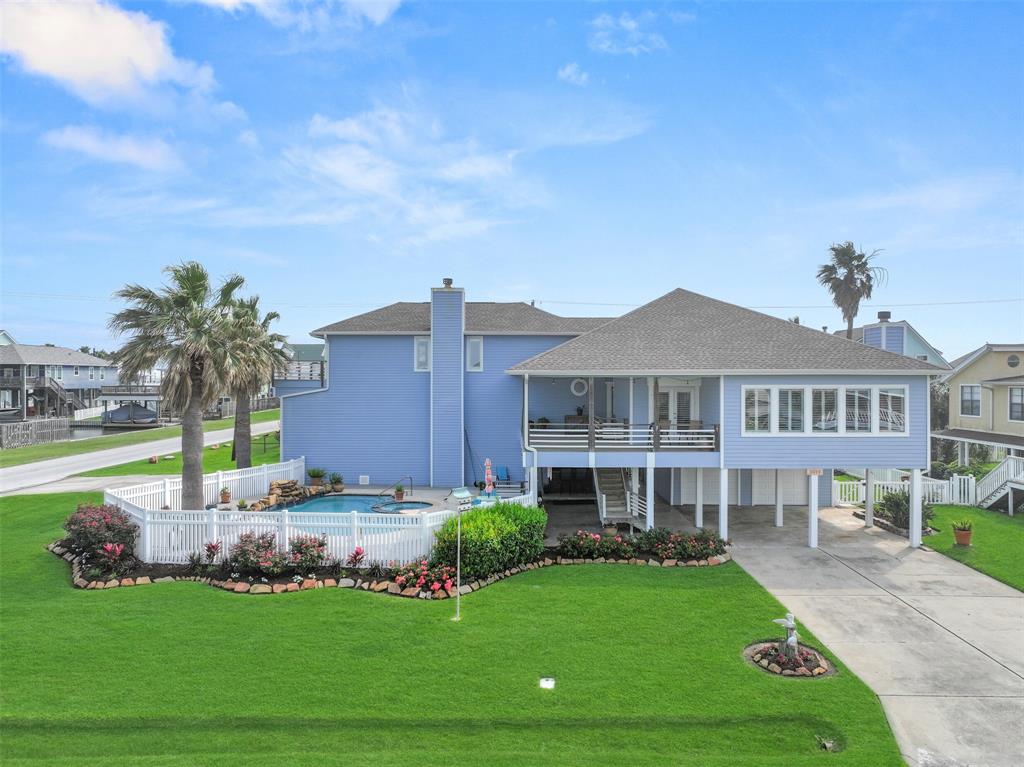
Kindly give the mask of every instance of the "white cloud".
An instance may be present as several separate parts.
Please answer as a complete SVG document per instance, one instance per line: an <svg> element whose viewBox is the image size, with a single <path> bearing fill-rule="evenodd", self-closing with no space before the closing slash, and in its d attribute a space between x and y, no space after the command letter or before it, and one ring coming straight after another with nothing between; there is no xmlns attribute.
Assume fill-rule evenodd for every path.
<svg viewBox="0 0 1024 767"><path fill-rule="evenodd" d="M385 23L401 5L401 0L331 0L318 4L310 3L305 0L185 0L233 13L250 10L262 16L275 25L293 27L305 30L328 27L333 23L361 24L365 21L375 26Z"/></svg>
<svg viewBox="0 0 1024 767"><path fill-rule="evenodd" d="M240 132L238 136L238 140L242 145L252 149L256 149L260 147L260 140L254 130L247 129Z"/></svg>
<svg viewBox="0 0 1024 767"><path fill-rule="evenodd" d="M624 11L619 17L606 13L601 14L590 22L591 32L588 43L591 49L603 53L616 55L629 54L634 56L667 48L667 43L661 35L646 29L655 19L655 15L649 11L634 16Z"/></svg>
<svg viewBox="0 0 1024 767"><path fill-rule="evenodd" d="M132 165L149 171L172 171L181 168L181 161L171 146L161 138L143 138L126 135L111 134L89 126L66 126L58 130L52 130L43 135L43 139L47 144L62 149L78 152L92 158L109 162Z"/></svg>
<svg viewBox="0 0 1024 767"><path fill-rule="evenodd" d="M52 79L90 104L100 106L154 100L160 91L170 90L194 98L204 98L216 86L212 68L176 56L170 45L165 25L140 12L127 11L98 0L81 0L77 2L8 3L0 6L0 21L3 27L0 50L16 60L25 71ZM239 108L229 105L237 114Z"/></svg>
<svg viewBox="0 0 1024 767"><path fill-rule="evenodd" d="M557 75L558 79L573 85L581 87L586 86L589 80L589 74L582 69L577 62L572 62L565 65L558 70Z"/></svg>

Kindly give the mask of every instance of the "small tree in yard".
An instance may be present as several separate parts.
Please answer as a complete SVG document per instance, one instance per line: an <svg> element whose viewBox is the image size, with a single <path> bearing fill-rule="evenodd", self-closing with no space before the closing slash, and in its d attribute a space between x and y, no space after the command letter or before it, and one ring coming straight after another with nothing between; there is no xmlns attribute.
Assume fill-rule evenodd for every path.
<svg viewBox="0 0 1024 767"><path fill-rule="evenodd" d="M230 316L236 293L245 280L237 275L228 276L215 291L205 267L194 261L165 268L170 283L156 291L136 284L127 285L114 295L131 305L112 316L109 325L112 331L131 336L116 355L122 378L130 381L159 363L166 368L161 387L165 403L182 413L182 504L185 509L204 508L202 410L213 403L229 383L228 343Z"/></svg>
<svg viewBox="0 0 1024 767"><path fill-rule="evenodd" d="M859 310L860 301L871 299L873 288L877 282L883 285L887 277L887 271L882 267L873 265L872 261L876 258L880 251L876 250L869 255L859 251L852 242L848 241L841 244L830 245L831 258L829 262L820 266L817 275L818 282L827 288L832 296L833 302L841 311L843 318L847 324L847 338L852 340L854 320Z"/></svg>
<svg viewBox="0 0 1024 767"><path fill-rule="evenodd" d="M272 380L274 374L284 370L289 360L282 346L286 339L281 335L270 331L270 325L280 317L276 312L269 312L261 318L258 296L234 302L231 315L229 352L231 389L235 402L234 437L232 451L236 466L240 469L251 467L251 397L259 393L260 389Z"/></svg>

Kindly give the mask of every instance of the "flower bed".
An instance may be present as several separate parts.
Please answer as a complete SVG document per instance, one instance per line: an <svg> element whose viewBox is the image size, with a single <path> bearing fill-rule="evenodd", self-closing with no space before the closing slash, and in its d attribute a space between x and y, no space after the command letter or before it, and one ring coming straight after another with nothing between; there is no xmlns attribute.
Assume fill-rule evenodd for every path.
<svg viewBox="0 0 1024 767"><path fill-rule="evenodd" d="M701 563L723 556L726 552L726 542L713 531L702 529L694 533L675 533L665 528L655 528L632 535L614 534L602 534L579 530L575 535L560 535L557 551L562 557L574 559L580 558L619 559L629 560L644 554L656 556L662 561Z"/></svg>
<svg viewBox="0 0 1024 767"><path fill-rule="evenodd" d="M752 663L766 672L782 676L813 678L833 674L835 671L833 666L815 649L799 643L793 657L788 657L782 652L778 641L765 640L747 646L744 651L744 656Z"/></svg>

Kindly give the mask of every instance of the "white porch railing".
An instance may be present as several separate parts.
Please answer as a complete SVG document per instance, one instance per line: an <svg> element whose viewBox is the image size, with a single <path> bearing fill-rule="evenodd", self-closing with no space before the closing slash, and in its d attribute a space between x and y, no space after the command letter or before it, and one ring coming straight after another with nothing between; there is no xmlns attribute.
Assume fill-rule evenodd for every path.
<svg viewBox="0 0 1024 767"><path fill-rule="evenodd" d="M977 500L983 504L989 501L990 497L997 494L1008 481L1024 476L1024 458L1011 456L1007 456L990 472L977 483Z"/></svg>
<svg viewBox="0 0 1024 767"><path fill-rule="evenodd" d="M301 504L294 510L255 512L228 510L181 510L181 480L177 478L104 491L104 502L119 507L132 516L141 529L136 554L145 562L181 564L187 562L189 554L202 551L205 543L220 540L223 558L244 532L274 533L279 547L284 550L289 539L299 535L323 535L327 539L329 555L344 560L357 546L364 549L366 560L402 563L427 555L432 547L435 533L455 511L445 509L417 513L321 512L303 512ZM239 470L209 474L204 476L204 497L207 503L215 503L221 487L227 487L234 497L261 497L268 491L270 482L277 479L304 481L306 460L300 459ZM529 505L531 495L508 498L506 502Z"/></svg>
<svg viewBox="0 0 1024 767"><path fill-rule="evenodd" d="M628 424L616 422L594 423L593 438L593 450L640 449L644 450L667 449L716 450L718 432L714 429L688 429L672 427L655 430L650 424ZM547 425L533 424L528 431L529 445L537 449L586 451L591 449L591 433L587 424Z"/></svg>
<svg viewBox="0 0 1024 767"><path fill-rule="evenodd" d="M940 480L922 477L922 503L931 504L975 505L978 496L975 490L974 478L968 475L955 475L946 480ZM833 480L833 503L839 505L849 505L864 504L866 495L866 484L865 480L855 481L843 481ZM879 501L886 493L902 491L909 492L910 481L875 481L874 486L874 501Z"/></svg>

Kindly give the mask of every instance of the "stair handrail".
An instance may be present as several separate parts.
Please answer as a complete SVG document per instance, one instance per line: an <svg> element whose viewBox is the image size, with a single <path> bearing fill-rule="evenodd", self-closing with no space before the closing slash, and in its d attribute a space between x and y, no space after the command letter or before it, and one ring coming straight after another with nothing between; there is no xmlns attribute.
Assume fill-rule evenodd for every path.
<svg viewBox="0 0 1024 767"><path fill-rule="evenodd" d="M1012 456L1006 456L995 468L979 480L976 485L977 497L979 502L986 500L989 496L998 491L1006 482L1024 473L1024 458Z"/></svg>
<svg viewBox="0 0 1024 767"><path fill-rule="evenodd" d="M411 476L403 476L398 480L385 488L378 493L378 498L382 497L399 485L404 485L404 481L408 480L408 490L407 494L412 497L413 493L413 482Z"/></svg>

